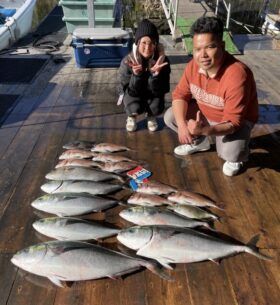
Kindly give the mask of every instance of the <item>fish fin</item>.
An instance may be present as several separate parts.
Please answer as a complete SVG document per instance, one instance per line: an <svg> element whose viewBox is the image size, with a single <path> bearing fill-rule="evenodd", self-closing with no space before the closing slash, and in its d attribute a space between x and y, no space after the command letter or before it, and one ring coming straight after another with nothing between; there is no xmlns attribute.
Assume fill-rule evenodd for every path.
<svg viewBox="0 0 280 305"><path fill-rule="evenodd" d="M174 281L174 279L160 268L157 264L153 263L147 263L149 264L145 264L145 267L153 273L157 275L161 278L168 281ZM165 267L169 269L171 269L173 268L166 264L165 263ZM166 267L167 266L169 267Z"/></svg>
<svg viewBox="0 0 280 305"><path fill-rule="evenodd" d="M211 220L208 221L210 222L204 222L202 226L200 227L204 228L203 227L208 229L209 230L214 232L218 231L214 228L214 222Z"/></svg>
<svg viewBox="0 0 280 305"><path fill-rule="evenodd" d="M257 244L260 238L260 234L256 234L256 235L252 237L246 245L251 248L252 247L256 247Z"/></svg>
<svg viewBox="0 0 280 305"><path fill-rule="evenodd" d="M246 245L245 252L249 253L261 259L268 260L273 260L273 257L263 254L259 252L259 248L255 245L258 243L260 236L260 234L256 234L258 235L253 236Z"/></svg>
<svg viewBox="0 0 280 305"><path fill-rule="evenodd" d="M64 241L70 240L68 239L63 236L56 235L56 236L53 237L57 240Z"/></svg>
<svg viewBox="0 0 280 305"><path fill-rule="evenodd" d="M135 252L136 251L133 251L122 244L119 244L118 242L117 246L118 250L122 253L129 256L133 256L136 257Z"/></svg>
<svg viewBox="0 0 280 305"><path fill-rule="evenodd" d="M128 207L128 204L124 201L118 201L118 203L121 207L122 206Z"/></svg>
<svg viewBox="0 0 280 305"><path fill-rule="evenodd" d="M217 265L220 265L221 261L221 259L209 259L209 260Z"/></svg>
<svg viewBox="0 0 280 305"><path fill-rule="evenodd" d="M173 267L170 266L169 263L168 263L164 260L158 260L159 263L166 268L170 270L173 270Z"/></svg>
<svg viewBox="0 0 280 305"><path fill-rule="evenodd" d="M224 224L226 222L225 217L217 216L218 217L213 219L216 220L222 224Z"/></svg>
<svg viewBox="0 0 280 305"><path fill-rule="evenodd" d="M60 288L65 288L65 285L61 282L60 278L59 280L56 276L52 276L48 277L49 280L57 286L62 287Z"/></svg>
<svg viewBox="0 0 280 305"><path fill-rule="evenodd" d="M111 279L116 280L122 277L120 276L107 275L107 277L109 277Z"/></svg>

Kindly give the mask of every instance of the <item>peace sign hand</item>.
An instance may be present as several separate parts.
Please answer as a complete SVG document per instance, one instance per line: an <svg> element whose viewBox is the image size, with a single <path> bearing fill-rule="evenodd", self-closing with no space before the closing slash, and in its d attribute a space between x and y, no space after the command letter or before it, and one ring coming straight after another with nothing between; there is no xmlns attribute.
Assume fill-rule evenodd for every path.
<svg viewBox="0 0 280 305"><path fill-rule="evenodd" d="M161 55L156 62L150 69L150 70L154 75L158 75L163 67L169 64L167 63L169 62L163 62L165 58L165 55Z"/></svg>
<svg viewBox="0 0 280 305"><path fill-rule="evenodd" d="M141 64L138 63L132 56L128 55L126 63L132 68L133 74L138 75L142 72L143 69Z"/></svg>

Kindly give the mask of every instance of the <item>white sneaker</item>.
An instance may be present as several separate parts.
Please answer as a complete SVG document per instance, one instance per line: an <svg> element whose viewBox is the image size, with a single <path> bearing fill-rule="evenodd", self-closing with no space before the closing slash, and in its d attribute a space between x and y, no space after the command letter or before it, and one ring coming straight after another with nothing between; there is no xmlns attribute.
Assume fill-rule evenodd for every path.
<svg viewBox="0 0 280 305"><path fill-rule="evenodd" d="M153 132L157 130L158 129L158 125L157 120L155 117L147 117L147 126L149 131Z"/></svg>
<svg viewBox="0 0 280 305"><path fill-rule="evenodd" d="M132 116L128 116L127 118L126 125L126 130L129 132L134 132L137 128L136 118Z"/></svg>
<svg viewBox="0 0 280 305"><path fill-rule="evenodd" d="M192 154L196 152L202 151L206 151L210 149L210 143L208 138L206 136L204 139L199 142L194 144L185 144L177 146L174 150L174 152L175 154L183 156Z"/></svg>
<svg viewBox="0 0 280 305"><path fill-rule="evenodd" d="M223 171L224 175L229 176L233 176L237 174L239 172L243 165L243 162L232 162L226 161L223 166Z"/></svg>

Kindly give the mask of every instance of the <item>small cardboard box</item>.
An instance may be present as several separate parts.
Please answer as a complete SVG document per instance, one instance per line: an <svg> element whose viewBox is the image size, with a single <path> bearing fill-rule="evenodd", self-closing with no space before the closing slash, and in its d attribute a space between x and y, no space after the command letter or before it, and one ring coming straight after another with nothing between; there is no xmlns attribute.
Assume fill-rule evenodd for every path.
<svg viewBox="0 0 280 305"><path fill-rule="evenodd" d="M74 30L71 44L74 49L76 65L81 68L104 67L118 67L123 57L127 55L131 51L133 40L132 30L128 29L124 30L120 28L78 28Z"/></svg>

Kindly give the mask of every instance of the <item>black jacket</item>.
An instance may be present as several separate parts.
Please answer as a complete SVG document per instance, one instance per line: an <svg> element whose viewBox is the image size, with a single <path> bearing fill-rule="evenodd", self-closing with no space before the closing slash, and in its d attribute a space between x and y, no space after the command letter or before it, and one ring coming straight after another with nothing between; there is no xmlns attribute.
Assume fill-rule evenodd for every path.
<svg viewBox="0 0 280 305"><path fill-rule="evenodd" d="M170 64L163 67L158 75L154 76L152 74L148 69L140 74L138 75L134 75L130 66L126 62L128 57L125 57L121 62L119 70L120 82L120 94L127 93L131 96L138 97L138 96L143 97L155 96L160 97L164 96L164 94L169 92L170 88ZM169 60L166 56L164 62L169 62Z"/></svg>

